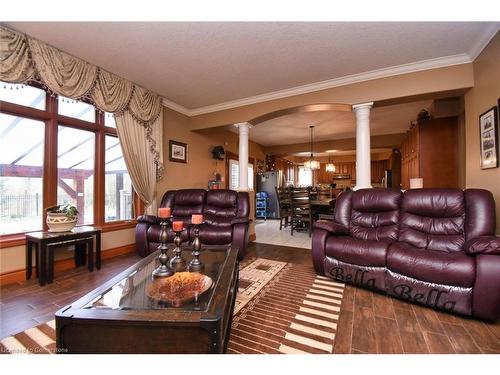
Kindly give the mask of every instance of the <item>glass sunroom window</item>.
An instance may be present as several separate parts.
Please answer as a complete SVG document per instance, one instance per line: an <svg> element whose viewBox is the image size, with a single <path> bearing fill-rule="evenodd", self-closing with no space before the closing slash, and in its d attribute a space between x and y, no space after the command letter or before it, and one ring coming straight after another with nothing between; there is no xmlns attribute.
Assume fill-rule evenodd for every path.
<svg viewBox="0 0 500 375"><path fill-rule="evenodd" d="M132 203L133 199L132 192L132 185L130 177L127 171L119 141L117 137L107 135L105 142L105 222L132 219Z"/></svg>
<svg viewBox="0 0 500 375"><path fill-rule="evenodd" d="M46 94L44 90L34 87L21 84L12 84L0 81L0 100L3 101L21 105L41 110L45 110L46 106Z"/></svg>
<svg viewBox="0 0 500 375"><path fill-rule="evenodd" d="M58 113L62 115L90 122L95 122L96 118L95 107L92 105L78 100L67 98L62 96L58 96Z"/></svg>
<svg viewBox="0 0 500 375"><path fill-rule="evenodd" d="M104 118L105 126L107 127L116 128L116 123L115 118L113 113L105 112L104 114Z"/></svg>
<svg viewBox="0 0 500 375"><path fill-rule="evenodd" d="M64 204L69 203L77 207L79 212L78 219L78 224L92 224L94 220L93 216L94 208L94 164L95 142L95 133L63 126L58 126L58 177L57 204Z"/></svg>
<svg viewBox="0 0 500 375"><path fill-rule="evenodd" d="M0 234L15 233L42 229L43 205L43 169L44 147L44 122L0 113Z"/></svg>

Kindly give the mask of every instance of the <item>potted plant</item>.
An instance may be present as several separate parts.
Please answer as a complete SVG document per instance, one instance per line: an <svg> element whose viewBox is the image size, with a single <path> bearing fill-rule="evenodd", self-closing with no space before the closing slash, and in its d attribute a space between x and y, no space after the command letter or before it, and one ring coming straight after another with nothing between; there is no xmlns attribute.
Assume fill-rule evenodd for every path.
<svg viewBox="0 0 500 375"><path fill-rule="evenodd" d="M76 207L68 203L63 205L57 205L46 208L45 210L47 214L46 221L50 232L64 232L72 230L76 224L77 220L78 211Z"/></svg>

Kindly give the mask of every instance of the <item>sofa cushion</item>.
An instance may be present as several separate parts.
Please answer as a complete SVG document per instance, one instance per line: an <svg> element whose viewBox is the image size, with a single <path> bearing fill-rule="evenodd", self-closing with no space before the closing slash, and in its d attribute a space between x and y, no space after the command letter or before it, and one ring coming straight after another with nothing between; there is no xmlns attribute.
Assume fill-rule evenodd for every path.
<svg viewBox="0 0 500 375"><path fill-rule="evenodd" d="M349 228L352 236L359 239L375 241L382 240L397 240L398 236L398 224L400 207L402 195L401 191L393 189L362 189L352 193L352 210Z"/></svg>
<svg viewBox="0 0 500 375"><path fill-rule="evenodd" d="M236 191L228 190L213 190L208 192L207 191L206 203L203 212L205 224L206 223L213 226L231 226L233 219L237 216L238 206L238 194Z"/></svg>
<svg viewBox="0 0 500 375"><path fill-rule="evenodd" d="M203 210L206 193L206 191L202 189L186 189L175 192L175 196L173 200L172 213L174 219L181 218L186 218L190 219L192 214L201 214Z"/></svg>
<svg viewBox="0 0 500 375"><path fill-rule="evenodd" d="M399 241L407 243L416 247L447 252L455 252L463 250L465 239L464 231L465 215L465 203L463 190L457 189L412 189L405 192L403 198L401 217Z"/></svg>
<svg viewBox="0 0 500 375"><path fill-rule="evenodd" d="M389 240L371 241L362 240L348 236L329 236L326 240L326 245L325 247L326 255L344 262L364 266L384 267L386 263L386 252L391 242Z"/></svg>
<svg viewBox="0 0 500 375"><path fill-rule="evenodd" d="M418 248L403 242L394 242L390 246L387 252L387 268L392 271L408 277L427 282L453 286L472 287L475 279L475 265L474 258L461 252L451 252L435 251Z"/></svg>
<svg viewBox="0 0 500 375"><path fill-rule="evenodd" d="M211 245L226 245L232 242L232 226L216 226L205 223L199 226L199 237L202 244ZM191 230L190 236L192 240L194 236Z"/></svg>

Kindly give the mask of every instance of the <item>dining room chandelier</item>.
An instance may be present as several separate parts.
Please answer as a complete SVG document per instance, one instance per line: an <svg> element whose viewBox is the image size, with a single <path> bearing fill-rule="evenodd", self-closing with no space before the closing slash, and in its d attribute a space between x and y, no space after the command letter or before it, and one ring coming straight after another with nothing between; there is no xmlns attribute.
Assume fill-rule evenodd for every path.
<svg viewBox="0 0 500 375"><path fill-rule="evenodd" d="M327 163L325 168L327 172L335 172L335 165L333 163L332 156L331 158L332 153L330 152L328 152L328 163Z"/></svg>
<svg viewBox="0 0 500 375"><path fill-rule="evenodd" d="M304 163L304 167L309 169L312 170L316 170L320 169L320 162L316 160L314 160L313 155L313 133L314 125L310 125L312 126L309 126L310 130L310 159Z"/></svg>

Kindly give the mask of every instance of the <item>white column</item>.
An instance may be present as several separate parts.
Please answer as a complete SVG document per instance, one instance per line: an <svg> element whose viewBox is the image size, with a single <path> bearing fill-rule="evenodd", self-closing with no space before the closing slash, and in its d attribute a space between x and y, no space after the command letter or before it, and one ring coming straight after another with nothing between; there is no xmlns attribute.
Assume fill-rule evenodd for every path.
<svg viewBox="0 0 500 375"><path fill-rule="evenodd" d="M371 165L370 142L370 110L373 105L373 102L365 103L352 106L356 116L356 185L353 190L365 188L371 188Z"/></svg>
<svg viewBox="0 0 500 375"><path fill-rule="evenodd" d="M239 183L238 190L248 190L248 177L249 141L249 129L251 128L251 124L246 122L234 124L239 130Z"/></svg>

